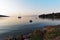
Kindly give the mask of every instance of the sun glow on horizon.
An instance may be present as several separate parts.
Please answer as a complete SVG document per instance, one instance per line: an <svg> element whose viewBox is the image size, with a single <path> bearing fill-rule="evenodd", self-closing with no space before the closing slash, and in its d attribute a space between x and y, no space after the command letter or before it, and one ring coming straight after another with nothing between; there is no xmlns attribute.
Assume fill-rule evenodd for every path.
<svg viewBox="0 0 60 40"><path fill-rule="evenodd" d="M12 16L16 16L29 15L37 15L47 13L56 12L60 12L60 0L0 0L0 15L7 15Z"/></svg>

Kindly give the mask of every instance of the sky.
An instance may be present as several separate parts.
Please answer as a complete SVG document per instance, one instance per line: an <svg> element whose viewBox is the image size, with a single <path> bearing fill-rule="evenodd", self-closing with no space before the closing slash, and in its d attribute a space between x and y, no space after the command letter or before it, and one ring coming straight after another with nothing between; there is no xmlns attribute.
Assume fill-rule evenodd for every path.
<svg viewBox="0 0 60 40"><path fill-rule="evenodd" d="M50 13L55 12L60 12L60 0L0 0L0 16L2 14L3 15L16 16L31 15L37 15Z"/></svg>

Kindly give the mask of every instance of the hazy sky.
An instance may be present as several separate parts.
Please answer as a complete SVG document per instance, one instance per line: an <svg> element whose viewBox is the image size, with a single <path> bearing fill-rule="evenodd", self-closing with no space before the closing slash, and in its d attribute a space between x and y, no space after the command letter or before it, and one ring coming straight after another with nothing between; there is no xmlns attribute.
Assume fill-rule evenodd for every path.
<svg viewBox="0 0 60 40"><path fill-rule="evenodd" d="M60 12L60 0L0 0L0 14L7 15L14 15L12 16L17 15L34 15L46 13L55 12Z"/></svg>

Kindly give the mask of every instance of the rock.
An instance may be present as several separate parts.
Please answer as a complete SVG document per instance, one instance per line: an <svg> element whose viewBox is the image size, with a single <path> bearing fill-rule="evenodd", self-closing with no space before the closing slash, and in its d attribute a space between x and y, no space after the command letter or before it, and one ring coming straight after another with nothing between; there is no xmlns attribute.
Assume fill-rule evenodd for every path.
<svg viewBox="0 0 60 40"><path fill-rule="evenodd" d="M30 23L34 21L30 20L29 23L30 21Z"/></svg>

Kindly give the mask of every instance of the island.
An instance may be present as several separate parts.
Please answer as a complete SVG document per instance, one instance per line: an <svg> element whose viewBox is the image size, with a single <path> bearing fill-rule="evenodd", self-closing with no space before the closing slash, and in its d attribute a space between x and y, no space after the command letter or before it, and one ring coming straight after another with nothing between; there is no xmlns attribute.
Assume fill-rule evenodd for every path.
<svg viewBox="0 0 60 40"><path fill-rule="evenodd" d="M5 15L4 15L0 15L0 17L10 17Z"/></svg>
<svg viewBox="0 0 60 40"><path fill-rule="evenodd" d="M60 13L47 13L49 14L44 14L37 16L40 18L59 18L60 20Z"/></svg>

